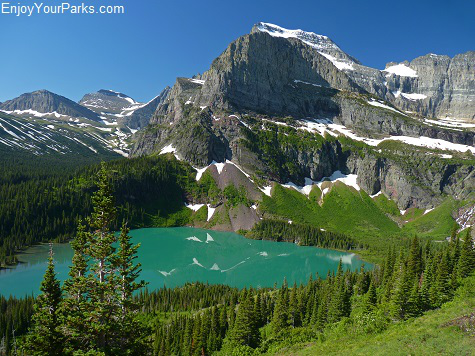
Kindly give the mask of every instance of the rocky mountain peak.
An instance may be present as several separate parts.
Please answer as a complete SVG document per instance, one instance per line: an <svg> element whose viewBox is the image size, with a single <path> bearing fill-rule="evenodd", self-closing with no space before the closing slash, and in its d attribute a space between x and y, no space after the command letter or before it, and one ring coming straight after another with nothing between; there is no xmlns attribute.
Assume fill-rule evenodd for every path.
<svg viewBox="0 0 475 356"><path fill-rule="evenodd" d="M258 32L264 32L274 37L289 38L295 38L314 48L321 54L334 63L340 69L350 69L351 65L355 63L360 64L360 62L346 53L335 43L328 37L311 32L307 32L299 29L295 30L286 29L282 27L268 23L260 22L255 25L251 31L251 33Z"/></svg>
<svg viewBox="0 0 475 356"><path fill-rule="evenodd" d="M130 112L139 108L143 104L136 101L127 95L116 91L102 89L97 92L86 94L78 103L101 115L114 114L126 114L124 111Z"/></svg>
<svg viewBox="0 0 475 356"><path fill-rule="evenodd" d="M5 102L0 105L0 110L9 113L24 115L42 116L41 117L50 115L51 116L69 118L84 118L95 121L100 121L99 116L94 112L63 96L56 94L44 89L29 93L25 93L16 98Z"/></svg>

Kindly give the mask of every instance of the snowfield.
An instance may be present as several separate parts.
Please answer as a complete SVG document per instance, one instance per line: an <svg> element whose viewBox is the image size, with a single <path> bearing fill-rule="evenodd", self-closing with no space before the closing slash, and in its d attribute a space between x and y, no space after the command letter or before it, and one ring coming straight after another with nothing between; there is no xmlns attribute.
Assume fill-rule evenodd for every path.
<svg viewBox="0 0 475 356"><path fill-rule="evenodd" d="M412 78L418 77L417 72L411 68L403 64L398 64L385 68L387 69L385 69L381 71L389 73L385 76L387 77L393 74L406 77L414 77Z"/></svg>

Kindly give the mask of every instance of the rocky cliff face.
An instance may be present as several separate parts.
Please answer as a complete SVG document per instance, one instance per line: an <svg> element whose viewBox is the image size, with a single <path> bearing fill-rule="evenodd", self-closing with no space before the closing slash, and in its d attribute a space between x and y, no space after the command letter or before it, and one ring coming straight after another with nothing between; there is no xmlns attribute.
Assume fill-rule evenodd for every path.
<svg viewBox="0 0 475 356"><path fill-rule="evenodd" d="M387 72L386 77L388 87L395 97L394 104L404 110L412 111L420 115L437 118L443 118L448 117L466 120L475 120L475 52L469 52L457 55L453 58L431 54L417 58L410 62L406 62L396 65L391 63L387 68L409 68L413 72L406 73L398 71L394 73Z"/></svg>
<svg viewBox="0 0 475 356"><path fill-rule="evenodd" d="M78 104L71 100L59 95L50 92L46 90L40 90L30 93L24 94L17 98L7 101L0 105L0 110L12 113L20 113L24 111L30 111L42 114L56 115L57 119L61 115L74 118L84 118L95 121L100 121L99 115L91 110Z"/></svg>
<svg viewBox="0 0 475 356"><path fill-rule="evenodd" d="M323 144L308 144L308 137L293 132L309 129L301 126L301 120L310 119L317 123L325 122L332 136L340 134L360 141L381 139L390 136L426 137L464 145L469 149L475 145L474 130L427 123L421 116L444 116L445 110L455 117L470 119L475 115L475 102L471 105L473 86L473 67L472 52L451 58L428 55L403 64L390 63L384 71L366 67L340 49L336 44L326 37L298 30L289 31L274 25L260 23L248 34L231 43L204 74L191 78L178 78L165 100L161 101L148 127L141 134L131 154L136 155L158 153L166 146L172 146L179 157L201 168L213 161L233 160L249 173L284 183L290 180L302 183L306 176L316 181L338 170L358 174L359 183L370 195L381 191L398 202L402 209L412 206L430 207L438 202L444 194L466 196L474 186L468 182L474 173L471 164L443 162L440 152L427 152L423 150L409 159L394 152L386 153L373 148L362 153L361 149L340 144L341 139L326 137ZM265 137L273 142L264 147L247 143L250 131L254 131L261 125L260 130L277 132ZM281 132L275 129L283 125L294 127ZM285 135L294 137L294 142L282 139ZM274 128L266 127L268 121L276 123ZM286 169L275 169L276 162Z"/></svg>
<svg viewBox="0 0 475 356"><path fill-rule="evenodd" d="M141 129L146 127L149 123L155 112L160 105L165 102L167 98L170 91L170 87L166 87L159 95L146 104L134 110L131 114L126 116L124 120L127 126L133 129Z"/></svg>

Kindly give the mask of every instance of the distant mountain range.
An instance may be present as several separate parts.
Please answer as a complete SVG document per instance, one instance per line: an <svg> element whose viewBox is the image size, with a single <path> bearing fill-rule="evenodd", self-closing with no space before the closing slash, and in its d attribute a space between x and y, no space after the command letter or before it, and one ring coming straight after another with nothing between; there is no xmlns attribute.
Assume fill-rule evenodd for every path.
<svg viewBox="0 0 475 356"><path fill-rule="evenodd" d="M0 132L0 149L26 151L36 155L60 153L64 154L69 153L94 154L100 156L100 152L105 151L117 155L128 156L132 136L139 129L146 126L163 97L169 89L165 89L162 94L147 103L140 103L124 94L109 90L100 90L95 93L86 94L79 103L46 90L41 90L25 94L0 104L1 121ZM78 150L78 145L88 148L89 152Z"/></svg>

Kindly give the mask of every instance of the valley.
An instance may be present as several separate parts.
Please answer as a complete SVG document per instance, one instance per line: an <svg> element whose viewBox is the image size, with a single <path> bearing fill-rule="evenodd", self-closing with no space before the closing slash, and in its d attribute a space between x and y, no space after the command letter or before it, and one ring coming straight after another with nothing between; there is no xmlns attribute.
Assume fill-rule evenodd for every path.
<svg viewBox="0 0 475 356"><path fill-rule="evenodd" d="M73 350L119 356L125 347L131 354L178 355L229 355L341 353L382 354L389 350L399 353L398 340L405 333L403 351L451 353L443 344L426 340L425 335L456 336L460 353L466 352L474 341L452 327L470 310L475 262L472 227L475 223L475 51L449 56L429 54L405 62L389 62L383 70L367 67L326 36L259 22L247 33L232 41L204 72L189 78L180 77L148 102L138 102L128 95L109 89L86 94L77 102L43 89L0 103L0 338L0 354L12 354L17 341L10 331L14 327L22 351L57 346L50 354L73 354ZM53 301L58 318L40 313ZM55 323L53 336L44 331L44 320ZM110 340L106 340L103 327L110 331ZM83 327L83 318L95 321ZM42 333L52 337L43 343Z"/></svg>

